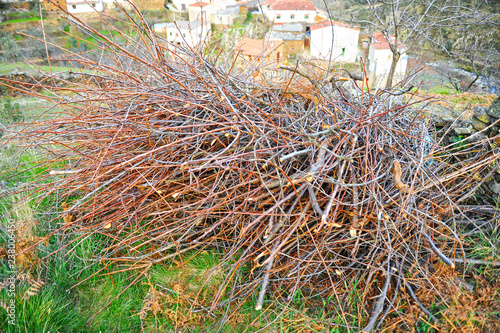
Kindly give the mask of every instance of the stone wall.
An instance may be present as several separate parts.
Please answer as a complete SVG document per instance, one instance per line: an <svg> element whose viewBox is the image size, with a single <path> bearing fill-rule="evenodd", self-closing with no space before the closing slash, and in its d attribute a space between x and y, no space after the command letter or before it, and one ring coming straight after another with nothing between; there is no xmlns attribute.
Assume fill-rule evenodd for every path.
<svg viewBox="0 0 500 333"><path fill-rule="evenodd" d="M500 98L497 98L488 108L480 106L473 107L473 117L469 120L462 120L449 117L442 117L435 120L434 124L439 129L438 133L442 133L443 144L447 146L455 144L458 145L457 149L460 149L460 144L473 144L478 149L489 151L493 154L500 156ZM490 166L489 170L496 169L493 173L488 172L489 175L480 191L485 194L496 200L500 192L500 160L499 162Z"/></svg>

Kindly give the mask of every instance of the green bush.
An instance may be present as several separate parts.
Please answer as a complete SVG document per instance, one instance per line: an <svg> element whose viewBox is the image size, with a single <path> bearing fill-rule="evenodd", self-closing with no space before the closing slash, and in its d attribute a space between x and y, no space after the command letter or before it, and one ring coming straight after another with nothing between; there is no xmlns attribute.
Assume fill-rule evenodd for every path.
<svg viewBox="0 0 500 333"><path fill-rule="evenodd" d="M4 37L0 39L0 50L2 50L3 51L1 57L2 60L5 61L17 60L20 56L20 49L18 45L12 36L12 35L9 34Z"/></svg>
<svg viewBox="0 0 500 333"><path fill-rule="evenodd" d="M7 97L3 99L3 111L0 119L2 119L4 123L9 123L22 121L23 115L22 117L22 113L20 109L19 103L13 101L12 97Z"/></svg>

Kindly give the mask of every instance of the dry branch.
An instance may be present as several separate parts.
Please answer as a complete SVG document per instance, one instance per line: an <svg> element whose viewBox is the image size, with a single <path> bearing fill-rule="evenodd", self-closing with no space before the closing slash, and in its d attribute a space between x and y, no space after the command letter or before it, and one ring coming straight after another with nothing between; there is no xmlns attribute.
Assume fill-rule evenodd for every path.
<svg viewBox="0 0 500 333"><path fill-rule="evenodd" d="M237 65L228 70L225 64L239 61L236 54L216 49L184 49L168 43L148 30L140 31L141 40L128 39L121 45L109 39L102 41L103 58L98 62L77 53L67 56L81 67L96 71L64 86L44 86L55 94L49 98L63 109L61 116L52 120L36 120L15 137L45 149L55 157L40 163L53 173L30 185L39 200L57 189L69 204L60 216L70 215L75 218L61 230L84 234L97 232L108 237L110 244L105 254L95 259L111 269L134 263L144 276L148 267L164 263L181 254L213 247L223 250L219 268L224 268L227 278L220 288L211 308L222 306L220 299L230 283L234 284L234 299L243 299L261 286L256 308L262 308L265 294L284 289L282 296L299 288L310 291L310 296L338 293L335 300L343 312L343 288L351 279L366 277L382 262L400 262L402 271L412 268L430 276L434 251L444 260L460 256L455 253L461 242L456 236L453 223L443 223L448 229L439 228L443 215L459 209L454 203L468 187L477 183L475 173L484 170L495 158L480 150L468 165L458 168L452 163L459 153L447 154L436 140L429 142L428 135L433 130L421 119L419 108L405 103L404 97L388 92L364 92L351 80L337 82L335 88L320 78L326 75L311 67L293 71L313 81L313 86L304 86L299 77L282 81L259 77L252 69ZM367 329L371 329L389 297L390 284L402 278L387 273L386 282ZM235 272L246 264L253 268L246 284L234 278ZM434 230L445 238L437 245L433 240ZM418 288L434 288L423 280ZM431 167L421 162L433 158ZM429 152L422 149L424 143L431 148ZM406 283L413 300L418 301Z"/></svg>

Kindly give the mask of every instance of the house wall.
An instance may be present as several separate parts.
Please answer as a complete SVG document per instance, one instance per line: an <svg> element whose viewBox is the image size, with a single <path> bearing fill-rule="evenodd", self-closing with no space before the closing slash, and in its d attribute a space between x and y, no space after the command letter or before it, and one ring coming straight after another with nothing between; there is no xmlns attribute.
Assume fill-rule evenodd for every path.
<svg viewBox="0 0 500 333"><path fill-rule="evenodd" d="M185 46L186 45L193 47L197 46L200 42L205 39L210 32L210 25L205 25L192 30L186 29L178 29L174 26L175 27L164 27L159 29L155 29L155 33L161 34L165 36L168 42L176 44Z"/></svg>
<svg viewBox="0 0 500 333"><path fill-rule="evenodd" d="M235 15L222 14L224 15L217 14L213 14L210 19L211 23L215 24L219 24L225 26L232 25L234 20Z"/></svg>
<svg viewBox="0 0 500 333"><path fill-rule="evenodd" d="M67 3L67 8L69 13L75 14L82 13L95 13L95 11L102 12L103 10L103 5L101 1L94 3L78 3L74 4L70 3ZM91 6L95 4L95 7Z"/></svg>
<svg viewBox="0 0 500 333"><path fill-rule="evenodd" d="M62 14L63 12L61 9L54 4L48 1L44 0L43 3L43 7L47 13L56 14ZM65 0L54 0L61 8L66 9L67 9L67 5Z"/></svg>
<svg viewBox="0 0 500 333"><path fill-rule="evenodd" d="M134 0L136 4L140 10L153 10L164 9L165 0Z"/></svg>
<svg viewBox="0 0 500 333"><path fill-rule="evenodd" d="M210 17L210 20L212 24L219 24L227 26L233 25L234 19L239 16L239 6L230 6L232 7L228 7L222 12L218 12L214 14Z"/></svg>
<svg viewBox="0 0 500 333"><path fill-rule="evenodd" d="M190 6L188 7L189 21L201 20L209 22L211 22L211 17L218 11L223 9L219 7L214 5L208 5L203 7L194 6L196 7Z"/></svg>
<svg viewBox="0 0 500 333"><path fill-rule="evenodd" d="M332 26L328 26L320 29L311 30L310 47L311 57L319 59L325 60L330 58L330 51L332 54L332 60L340 62L356 62L356 58L358 53L358 48L359 30L351 29L343 27L333 26L333 38L332 35ZM333 49L332 46L332 39L333 41Z"/></svg>
<svg viewBox="0 0 500 333"><path fill-rule="evenodd" d="M369 72L378 75L388 74L392 63L392 53L389 49L375 50L371 46L369 54ZM406 54L403 54L398 62L395 70L395 74L403 74L406 72L407 62L407 58Z"/></svg>
<svg viewBox="0 0 500 333"><path fill-rule="evenodd" d="M248 66L248 61L254 65L252 66L260 66L262 60L264 69L265 70L273 70L277 68L280 64L285 62L286 59L284 46L283 42L281 45L275 48L272 52L262 59L262 57L258 56L251 56L240 54L239 56L247 61L237 61L237 65L245 67Z"/></svg>
<svg viewBox="0 0 500 333"><path fill-rule="evenodd" d="M283 49L283 57L287 58L300 52L304 50L304 41L302 40L293 40L289 41L285 40L282 47Z"/></svg>
<svg viewBox="0 0 500 333"><path fill-rule="evenodd" d="M177 9L182 10L188 11L188 6L191 4L196 3L196 0L172 0L172 2L175 6Z"/></svg>
<svg viewBox="0 0 500 333"><path fill-rule="evenodd" d="M292 23L301 22L310 23L314 23L315 16L317 11L297 10L280 10L276 11L267 9L267 6L263 6L263 14L267 16L269 20L273 21L276 23ZM291 17L292 15L296 16L292 19ZM307 19L306 15L309 15Z"/></svg>
<svg viewBox="0 0 500 333"><path fill-rule="evenodd" d="M385 85L387 75L390 69L392 63L392 59L393 55L390 49L376 49L370 46L368 58L368 70L370 78L370 84L372 85L377 84L379 80L383 79L382 80L381 84ZM405 76L407 67L408 59L407 55L405 52L400 58L396 66L394 75L394 79L399 80Z"/></svg>

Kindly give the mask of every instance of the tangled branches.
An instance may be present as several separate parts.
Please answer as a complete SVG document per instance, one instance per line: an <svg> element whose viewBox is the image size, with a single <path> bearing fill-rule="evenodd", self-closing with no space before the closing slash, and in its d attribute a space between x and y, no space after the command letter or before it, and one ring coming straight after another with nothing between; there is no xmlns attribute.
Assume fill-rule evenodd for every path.
<svg viewBox="0 0 500 333"><path fill-rule="evenodd" d="M98 261L118 266L130 264L139 270L159 264L189 251L216 247L225 253L219 267L224 267L226 278L213 302L212 308L227 305L220 299L231 288L231 301L241 302L254 292L259 291L256 309L263 308L266 295L285 297L300 289L310 296L333 296L341 314L347 293L345 283L361 280L364 287L363 300L370 293L379 293L364 331L371 331L394 307L398 297L412 298L433 318L415 296L414 288L432 288L430 277L436 258L454 268L452 258L464 256L454 225L446 220L478 181L474 175L492 162L489 154L477 152L473 161L461 164L449 162L459 154L446 152L435 140L431 129L407 96L381 91L363 91L350 79L335 80L338 74L311 84L290 70L288 79L276 82L238 71L236 64L231 71L223 70L206 53L166 45L147 29L141 29L141 43L122 46L107 38L100 47L108 53L107 63L89 60L80 55L72 59L94 73L78 73L82 78L63 87L53 87L55 101L64 111L54 120L33 122L20 134L33 143L50 151L50 170L37 185L36 193L45 195L61 190L71 203L60 214L67 222L61 230L81 233L77 240L96 233L108 236L111 242ZM242 282L242 267L250 267L251 271Z"/></svg>

